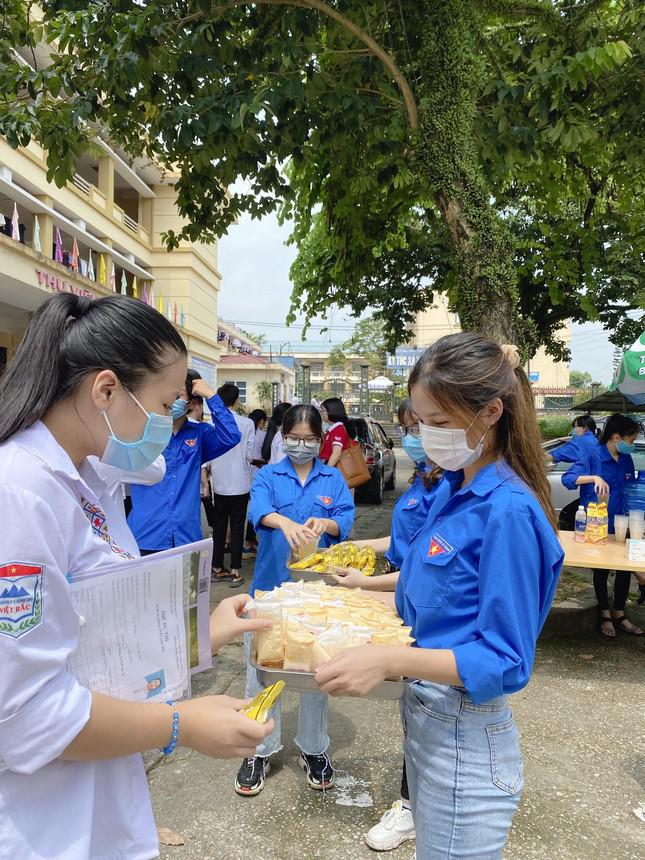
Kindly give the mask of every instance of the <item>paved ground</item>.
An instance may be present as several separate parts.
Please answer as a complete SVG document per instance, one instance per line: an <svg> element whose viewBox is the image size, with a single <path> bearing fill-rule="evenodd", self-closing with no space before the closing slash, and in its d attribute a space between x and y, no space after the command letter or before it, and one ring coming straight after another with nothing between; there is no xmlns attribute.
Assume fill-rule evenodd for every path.
<svg viewBox="0 0 645 860"><path fill-rule="evenodd" d="M505 856L509 860L601 860L612 856L624 860L645 860L645 825L631 811L645 801L645 642L624 637L609 645L592 631L540 641L534 676L528 688L513 697L512 704L522 733L526 770L526 786ZM296 763L295 728L297 697L287 693L283 713L284 749L263 793L256 798L238 798L232 788L239 761L211 761L183 749L166 761L149 757L149 777L158 825L183 836L184 846L162 849L163 860L300 860L305 857L326 860L365 860L376 856L361 840L365 832L398 795L401 755L401 731L395 703L342 699L333 701L330 711L330 732L338 785L324 797L308 788ZM233 643L221 653L216 670L200 676L193 685L196 694L231 692L235 696L243 693L242 645ZM381 508L362 506L358 510L356 537L387 534L394 493ZM414 852L413 842L388 855L395 860L408 860ZM630 607L630 614L644 626L645 612ZM232 592L218 585L215 600ZM400 468L399 492L404 488L405 470Z"/></svg>

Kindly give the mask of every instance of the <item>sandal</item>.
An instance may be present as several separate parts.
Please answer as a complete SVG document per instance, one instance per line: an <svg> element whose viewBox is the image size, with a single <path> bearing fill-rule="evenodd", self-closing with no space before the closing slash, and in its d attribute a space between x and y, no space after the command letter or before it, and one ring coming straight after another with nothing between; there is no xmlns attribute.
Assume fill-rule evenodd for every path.
<svg viewBox="0 0 645 860"><path fill-rule="evenodd" d="M615 641L617 637L616 631L613 624L613 619L609 616L605 616L599 615L598 622L598 633L604 638L613 641ZM607 627L603 631L603 625L610 625ZM609 632L610 629L613 632Z"/></svg>
<svg viewBox="0 0 645 860"><path fill-rule="evenodd" d="M643 635L643 631L627 619L624 614L620 616L612 618L612 622L615 628L623 632L633 636L639 637ZM626 622L630 627L625 626Z"/></svg>
<svg viewBox="0 0 645 860"><path fill-rule="evenodd" d="M231 571L225 568L222 568L218 571L212 568L211 571L211 582L222 582L233 581L237 578L236 575L232 574Z"/></svg>

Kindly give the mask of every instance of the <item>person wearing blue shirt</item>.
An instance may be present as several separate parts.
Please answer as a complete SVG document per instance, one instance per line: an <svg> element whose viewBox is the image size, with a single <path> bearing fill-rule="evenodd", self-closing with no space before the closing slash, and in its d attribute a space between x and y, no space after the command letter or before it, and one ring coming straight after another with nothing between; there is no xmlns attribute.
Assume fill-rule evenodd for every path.
<svg viewBox="0 0 645 860"><path fill-rule="evenodd" d="M480 334L464 333L441 338L423 354L408 379L412 408L418 418L425 455L446 472L435 493L426 522L414 538L402 566L394 603L417 643L415 648L367 645L341 653L317 669L316 679L323 693L363 695L387 678L411 677L402 701L406 762L416 832L417 860L476 857L480 860L500 859L522 789L522 764L518 734L506 697L529 682L538 637L554 595L564 556L556 535L557 522L545 473L532 392L515 347L502 347Z"/></svg>
<svg viewBox="0 0 645 860"><path fill-rule="evenodd" d="M595 450L599 446L596 424L591 415L582 415L576 417L572 423L571 439L554 449L549 455L554 463L563 462L575 463L580 457Z"/></svg>
<svg viewBox="0 0 645 860"><path fill-rule="evenodd" d="M127 522L136 539L142 555L202 540L200 489L202 465L232 449L240 442L241 436L232 413L196 371L189 369L184 389L173 405L173 430L171 439L163 454L166 464L166 473L162 482L150 487L132 486L132 509ZM205 398L211 414L213 424L187 420L187 412L197 398Z"/></svg>
<svg viewBox="0 0 645 860"><path fill-rule="evenodd" d="M562 477L563 484L570 489L580 487L582 505L598 501L598 495L608 496L609 533L614 534L614 516L627 513L624 494L625 485L634 480L634 464L631 455L635 448L634 443L640 427L632 418L616 413L606 423L597 447L577 461ZM616 571L614 584L613 609L609 609L608 583L609 571L605 569L594 569L593 580L598 606L598 628L601 635L609 639L615 639L617 630L640 637L644 632L625 617L625 609L631 578L631 571Z"/></svg>
<svg viewBox="0 0 645 860"><path fill-rule="evenodd" d="M320 546L327 547L348 537L354 521L354 502L341 471L322 463L318 458L323 438L321 415L313 406L298 405L290 408L284 416L282 427L286 456L280 462L263 467L257 474L252 487L249 517L256 531L259 542L250 594L258 590L272 590L291 578L288 567L292 551L318 540ZM328 701L326 695L301 693L296 743L301 751L299 763L305 769L309 785L316 790L330 788L334 782L334 772L328 752L327 715ZM270 768L269 757L281 750L280 705L272 710L276 728L257 749L254 758L244 758L235 782L235 792L244 796L255 796L263 789L266 775ZM250 662L251 641L248 636L245 643L247 666L246 697L252 697L263 689Z"/></svg>

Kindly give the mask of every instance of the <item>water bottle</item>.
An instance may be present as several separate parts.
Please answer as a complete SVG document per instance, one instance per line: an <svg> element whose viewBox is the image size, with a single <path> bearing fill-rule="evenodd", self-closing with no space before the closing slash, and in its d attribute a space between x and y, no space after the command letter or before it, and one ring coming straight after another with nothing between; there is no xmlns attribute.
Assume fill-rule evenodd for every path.
<svg viewBox="0 0 645 860"><path fill-rule="evenodd" d="M574 540L577 542L585 542L585 536L587 517L584 506L580 505L575 516L575 527Z"/></svg>

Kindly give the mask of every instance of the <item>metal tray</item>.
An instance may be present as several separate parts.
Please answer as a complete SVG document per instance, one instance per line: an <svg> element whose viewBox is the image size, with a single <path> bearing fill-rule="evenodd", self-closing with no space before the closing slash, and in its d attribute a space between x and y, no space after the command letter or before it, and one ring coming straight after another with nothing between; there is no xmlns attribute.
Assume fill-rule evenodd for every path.
<svg viewBox="0 0 645 860"><path fill-rule="evenodd" d="M256 665L253 658L251 664L256 671L258 682L265 687L280 680L284 681L287 690L296 692L315 693L321 693L315 679L315 675L311 673L294 671L286 671L282 669L272 669ZM384 681L361 698L393 700L398 700L404 693L406 682L402 681Z"/></svg>

